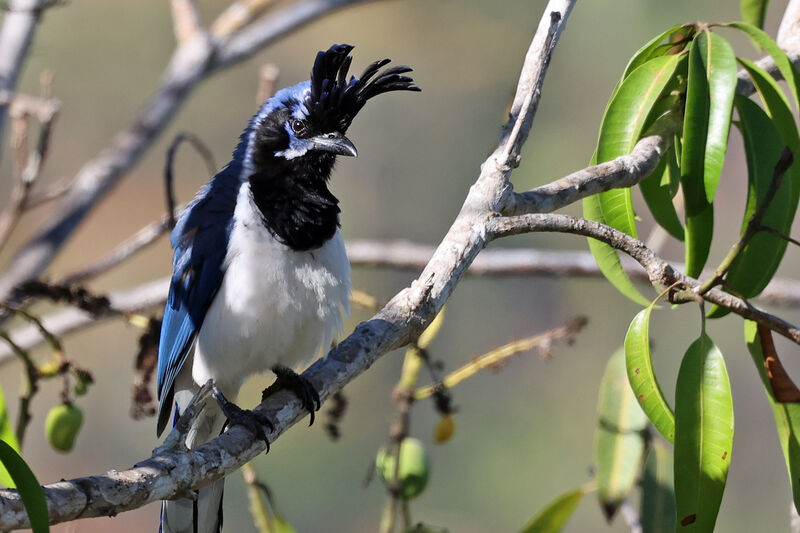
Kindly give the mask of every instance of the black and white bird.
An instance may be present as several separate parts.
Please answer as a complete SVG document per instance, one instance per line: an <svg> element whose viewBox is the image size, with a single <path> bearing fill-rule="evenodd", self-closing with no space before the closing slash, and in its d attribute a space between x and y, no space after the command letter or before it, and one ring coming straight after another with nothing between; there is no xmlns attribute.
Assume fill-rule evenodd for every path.
<svg viewBox="0 0 800 533"><path fill-rule="evenodd" d="M353 119L370 98L389 91L418 91L405 66L386 67L388 58L370 64L359 78L347 77L351 61L350 45L336 45L317 54L310 80L279 91L262 106L242 134L232 159L199 193L180 218L170 237L174 250L172 279L160 337L158 368L158 435L162 433L171 417L179 417L200 385L212 379L220 393L220 404L208 403L188 433L186 445L192 449L218 435L234 411L243 412L223 399L234 401L245 379L258 372L274 369L280 383L300 385L294 388L312 415L320 400L312 386L287 368L314 358L343 326L342 314L349 314L350 268L341 236L338 201L327 186L337 156L357 156L356 149L345 134ZM163 502L160 528L165 533L213 533L221 530L223 479L199 489L198 498Z"/></svg>

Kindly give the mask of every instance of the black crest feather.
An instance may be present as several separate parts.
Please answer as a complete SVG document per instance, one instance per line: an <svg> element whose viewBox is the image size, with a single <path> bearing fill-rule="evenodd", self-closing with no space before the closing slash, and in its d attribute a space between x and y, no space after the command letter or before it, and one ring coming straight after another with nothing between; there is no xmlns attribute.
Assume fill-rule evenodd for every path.
<svg viewBox="0 0 800 533"><path fill-rule="evenodd" d="M332 45L327 51L319 51L311 72L311 91L304 102L311 116L329 126L335 126L340 132L345 132L356 115L370 98L380 94L392 91L421 91L419 87L415 86L413 78L402 75L412 71L410 67L403 65L395 66L379 71L391 61L384 59L373 62L367 67L359 78L352 76L347 81L347 76L352 59L350 52L355 48L349 44Z"/></svg>

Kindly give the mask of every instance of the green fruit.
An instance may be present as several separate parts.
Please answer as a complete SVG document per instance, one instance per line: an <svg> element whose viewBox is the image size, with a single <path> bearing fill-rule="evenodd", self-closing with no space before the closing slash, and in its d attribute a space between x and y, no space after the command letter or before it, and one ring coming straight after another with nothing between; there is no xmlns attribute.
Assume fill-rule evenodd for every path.
<svg viewBox="0 0 800 533"><path fill-rule="evenodd" d="M81 427L83 419L82 411L73 404L63 403L51 409L46 417L45 426L45 431L48 439L52 447L59 452L69 452L73 447L77 435Z"/></svg>
<svg viewBox="0 0 800 533"><path fill-rule="evenodd" d="M399 453L399 468L397 472L397 482L400 487L402 497L407 500L414 498L421 494L426 486L429 474L429 465L425 450L422 442L414 438L405 438L401 443ZM376 458L376 471L386 484L390 485L395 475L395 457L387 448L381 448Z"/></svg>

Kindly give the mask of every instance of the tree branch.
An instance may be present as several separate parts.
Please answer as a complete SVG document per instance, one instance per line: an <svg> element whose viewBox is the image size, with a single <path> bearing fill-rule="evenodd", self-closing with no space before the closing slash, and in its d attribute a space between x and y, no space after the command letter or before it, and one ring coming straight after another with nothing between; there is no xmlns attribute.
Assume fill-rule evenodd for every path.
<svg viewBox="0 0 800 533"><path fill-rule="evenodd" d="M533 232L554 232L575 234L597 239L627 254L639 263L647 272L652 285L659 291L676 284L681 288L674 292L679 301L703 299L727 309L736 314L765 326L794 342L800 344L800 329L784 320L754 306L744 300L717 289L712 289L702 295L698 294L702 283L697 280L683 275L639 240L615 229L600 223L566 215L550 214L529 214L512 217L496 217L487 222L487 230L493 239L507 236Z"/></svg>

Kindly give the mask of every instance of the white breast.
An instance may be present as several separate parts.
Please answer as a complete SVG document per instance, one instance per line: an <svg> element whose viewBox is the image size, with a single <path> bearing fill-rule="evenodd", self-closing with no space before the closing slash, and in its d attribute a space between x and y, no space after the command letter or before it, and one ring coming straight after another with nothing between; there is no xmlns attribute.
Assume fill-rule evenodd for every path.
<svg viewBox="0 0 800 533"><path fill-rule="evenodd" d="M339 231L319 249L301 252L295 251L277 241L264 226L251 196L249 183L243 182L238 195L233 228L225 261L227 266L222 285L205 318L198 337L192 368L192 379L200 385L212 377L220 388L234 396L245 379L252 374L264 371L278 363L289 366L313 359L321 348L327 350L334 333L342 329L342 313L349 314L350 267Z"/></svg>

